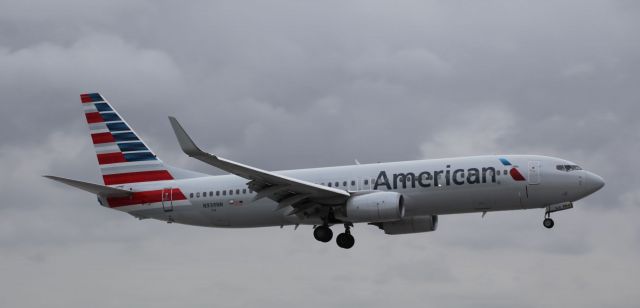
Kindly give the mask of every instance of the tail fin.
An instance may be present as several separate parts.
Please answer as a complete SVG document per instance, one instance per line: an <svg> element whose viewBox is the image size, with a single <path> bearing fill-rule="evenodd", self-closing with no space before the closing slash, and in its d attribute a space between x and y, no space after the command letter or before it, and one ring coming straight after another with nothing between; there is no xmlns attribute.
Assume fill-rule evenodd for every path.
<svg viewBox="0 0 640 308"><path fill-rule="evenodd" d="M99 93L89 93L80 95L91 136L96 152L100 171L105 185L118 185L145 182L173 180L174 176L169 171L169 167L164 164L138 136L109 103Z"/></svg>

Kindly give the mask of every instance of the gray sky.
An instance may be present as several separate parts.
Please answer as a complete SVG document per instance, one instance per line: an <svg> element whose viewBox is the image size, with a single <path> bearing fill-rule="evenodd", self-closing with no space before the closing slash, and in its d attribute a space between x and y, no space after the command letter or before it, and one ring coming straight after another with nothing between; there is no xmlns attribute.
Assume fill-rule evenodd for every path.
<svg viewBox="0 0 640 308"><path fill-rule="evenodd" d="M640 191L638 184L640 68L640 5L635 1L240 1L34 1L0 0L0 185L4 198L0 210L0 307L177 307L223 307L324 305L382 307L396 306L497 307L637 307L640 300L637 290L640 274ZM565 158L605 177L607 187L577 204L575 209L554 215L556 226L552 231L542 228L543 210L468 215L442 216L438 232L388 237L374 227L356 225L356 247L348 251L313 240L310 227L226 230L136 220L129 215L99 207L92 196L40 178L43 173L99 182L96 163L80 107L79 92L101 91L166 163L214 174L221 173L181 154L165 116L176 115L202 147L235 160L266 169L284 169L370 162L501 153L543 154Z"/></svg>

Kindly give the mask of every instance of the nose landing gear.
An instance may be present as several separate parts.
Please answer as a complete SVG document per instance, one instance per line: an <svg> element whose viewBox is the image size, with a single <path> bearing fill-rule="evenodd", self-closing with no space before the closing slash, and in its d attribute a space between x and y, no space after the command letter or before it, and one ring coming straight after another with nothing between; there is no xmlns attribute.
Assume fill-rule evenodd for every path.
<svg viewBox="0 0 640 308"><path fill-rule="evenodd" d="M573 203L571 202L562 202L564 203L559 203L550 205L546 207L545 214L545 218L543 222L543 226L549 229L553 228L554 224L554 221L550 218L551 213L565 210L573 208Z"/></svg>
<svg viewBox="0 0 640 308"><path fill-rule="evenodd" d="M550 215L551 213L548 208L547 211L545 213L545 218L543 221L543 226L549 229L553 228L554 224L554 220L550 218Z"/></svg>

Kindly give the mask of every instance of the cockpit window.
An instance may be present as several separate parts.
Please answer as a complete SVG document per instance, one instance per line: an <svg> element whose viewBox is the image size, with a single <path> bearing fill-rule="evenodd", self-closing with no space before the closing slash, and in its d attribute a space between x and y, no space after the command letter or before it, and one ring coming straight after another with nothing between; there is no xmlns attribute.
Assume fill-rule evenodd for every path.
<svg viewBox="0 0 640 308"><path fill-rule="evenodd" d="M582 168L580 166L576 165L557 165L556 168L557 170L561 171L572 172L570 171L582 170Z"/></svg>

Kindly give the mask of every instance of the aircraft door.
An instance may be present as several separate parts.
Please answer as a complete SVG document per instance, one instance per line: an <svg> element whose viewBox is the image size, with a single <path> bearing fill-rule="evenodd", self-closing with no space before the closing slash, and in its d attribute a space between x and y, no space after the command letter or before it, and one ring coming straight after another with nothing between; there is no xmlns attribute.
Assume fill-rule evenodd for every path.
<svg viewBox="0 0 640 308"><path fill-rule="evenodd" d="M360 178L358 181L359 186L359 190L371 190L371 179L365 178Z"/></svg>
<svg viewBox="0 0 640 308"><path fill-rule="evenodd" d="M163 188L162 191L162 196L161 201L162 199L162 205L163 209L165 212L169 212L173 210L172 197L172 188Z"/></svg>
<svg viewBox="0 0 640 308"><path fill-rule="evenodd" d="M355 180L350 179L349 181L348 188L349 191L357 191L358 189L357 181Z"/></svg>
<svg viewBox="0 0 640 308"><path fill-rule="evenodd" d="M540 184L541 170L541 161L529 161L528 168L528 184L533 185L535 185Z"/></svg>

